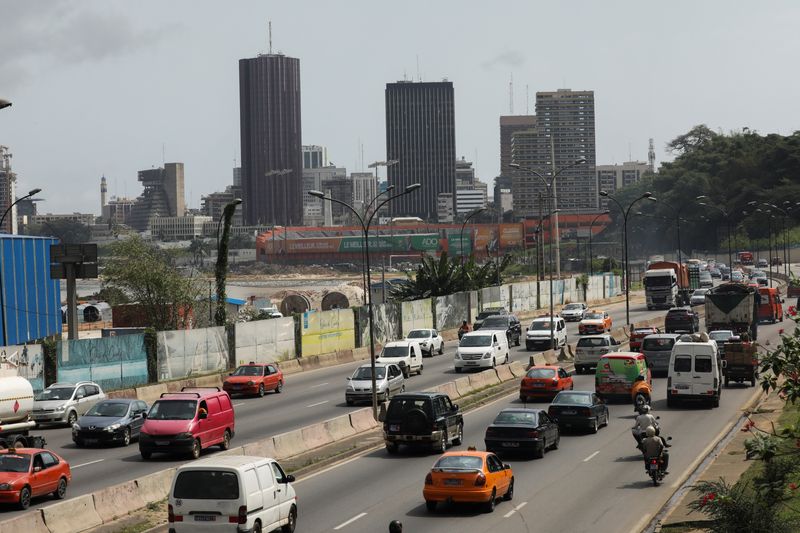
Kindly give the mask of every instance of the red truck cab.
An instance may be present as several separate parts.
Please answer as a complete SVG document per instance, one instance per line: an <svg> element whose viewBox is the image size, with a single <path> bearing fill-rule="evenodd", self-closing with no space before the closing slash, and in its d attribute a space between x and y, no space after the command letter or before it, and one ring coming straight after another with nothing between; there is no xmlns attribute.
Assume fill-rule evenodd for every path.
<svg viewBox="0 0 800 533"><path fill-rule="evenodd" d="M758 290L760 297L760 303L758 306L758 317L759 321L767 321L774 323L783 320L783 316L782 301L777 289L773 287L759 287Z"/></svg>

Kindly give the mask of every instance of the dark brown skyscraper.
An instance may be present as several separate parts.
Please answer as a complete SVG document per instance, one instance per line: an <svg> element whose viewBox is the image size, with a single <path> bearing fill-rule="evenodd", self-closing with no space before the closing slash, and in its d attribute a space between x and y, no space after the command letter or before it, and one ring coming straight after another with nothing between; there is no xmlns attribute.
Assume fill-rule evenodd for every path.
<svg viewBox="0 0 800 533"><path fill-rule="evenodd" d="M405 187L414 183L420 183L422 187L414 193L397 198L390 204L392 214L396 216L417 216L426 220L435 221L437 216L437 202L439 193L451 193L453 198L453 211L455 211L455 165L456 157L455 142L454 91L452 83L447 81L429 83L399 82L387 84L385 93L386 103L386 151L388 160L397 160L399 164L388 166L388 183L395 186L394 193L402 192Z"/></svg>
<svg viewBox="0 0 800 533"><path fill-rule="evenodd" d="M243 211L245 225L266 224L289 225L302 223L302 160L301 127L300 72L299 59L277 54L269 54L239 61L240 85L240 115Z"/></svg>

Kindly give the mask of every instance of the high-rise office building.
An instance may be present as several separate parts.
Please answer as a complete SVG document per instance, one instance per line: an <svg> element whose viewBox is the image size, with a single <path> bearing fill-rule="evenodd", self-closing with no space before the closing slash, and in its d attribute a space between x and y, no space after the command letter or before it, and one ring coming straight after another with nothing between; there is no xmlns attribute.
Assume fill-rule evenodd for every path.
<svg viewBox="0 0 800 533"><path fill-rule="evenodd" d="M166 163L163 168L157 168L138 171L138 179L142 184L144 189L131 210L128 224L138 231L145 231L149 229L153 218L163 216L184 216L186 212L184 194L184 168L183 163Z"/></svg>
<svg viewBox="0 0 800 533"><path fill-rule="evenodd" d="M331 209L326 205L328 202L316 197L309 195L307 191L317 190L325 192L325 187L324 183L335 178L346 178L347 170L343 167L325 166L327 167L311 168L303 169L302 174L302 196L303 224L309 226L316 226L323 225L325 209ZM341 206L337 206L335 212L340 212ZM350 203L352 199L345 200ZM334 188L339 192L338 188Z"/></svg>
<svg viewBox="0 0 800 533"><path fill-rule="evenodd" d="M327 148L315 145L302 145L303 161L303 169L314 169L328 166Z"/></svg>
<svg viewBox="0 0 800 533"><path fill-rule="evenodd" d="M292 225L301 224L303 215L302 186L303 157L301 139L301 112L299 59L277 54L268 54L239 61L240 100L240 121L243 205L244 223L250 225L263 224Z"/></svg>
<svg viewBox="0 0 800 533"><path fill-rule="evenodd" d="M645 174L649 172L651 167L648 162L634 161L629 161L621 164L605 165L596 165L596 171L598 192L603 191L613 193L625 187L638 183ZM609 209L609 199L606 197L600 197L599 202L599 208L602 210Z"/></svg>
<svg viewBox="0 0 800 533"><path fill-rule="evenodd" d="M371 172L353 172L351 175L353 186L353 205L359 212L363 212L365 207L375 198L378 193L378 185L376 176Z"/></svg>
<svg viewBox="0 0 800 533"><path fill-rule="evenodd" d="M536 124L530 128L512 133L512 157L514 162L537 171L549 182L552 178L554 170L558 173L555 188L558 208L565 212L595 211L598 207L598 192L596 175L594 95L593 91L573 91L565 88L552 92L536 92ZM546 197L547 193L543 181L525 170L513 171L512 188L515 218L538 215L538 197L540 192ZM579 159L585 159L585 163L572 166Z"/></svg>
<svg viewBox="0 0 800 533"><path fill-rule="evenodd" d="M511 176L513 172L509 164L513 162L512 147L512 138L514 133L529 130L535 128L537 123L537 119L535 115L510 115L508 116L500 116L500 176Z"/></svg>
<svg viewBox="0 0 800 533"><path fill-rule="evenodd" d="M416 82L403 81L387 84L385 92L386 108L386 152L388 160L398 160L397 164L388 167L388 183L395 186L395 193L401 192L409 185L420 182L421 188L410 194L399 197L389 204L392 216L415 216L432 221L436 219L439 211L439 193L450 193L455 211L455 163L456 159L455 142L454 93L452 82Z"/></svg>

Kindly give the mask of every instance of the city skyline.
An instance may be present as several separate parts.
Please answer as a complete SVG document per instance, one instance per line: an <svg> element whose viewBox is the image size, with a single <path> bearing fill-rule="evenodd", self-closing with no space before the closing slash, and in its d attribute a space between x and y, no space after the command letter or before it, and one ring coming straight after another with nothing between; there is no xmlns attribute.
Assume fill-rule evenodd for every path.
<svg viewBox="0 0 800 533"><path fill-rule="evenodd" d="M302 17L303 6L246 2L220 10L210 3L177 1L168 5L145 1L132 10L124 2L53 2L47 9L2 0L6 28L0 40L6 52L0 60L0 96L15 103L0 114L0 144L10 147L19 190L43 188L41 210L55 213L97 211L99 178L107 176L109 198L138 195L137 170L182 160L186 166L186 198L189 208L199 208L201 196L223 189L232 167L240 165L237 61L267 51L267 20L272 20L274 49L301 60L303 143L328 146L331 161L352 171L368 170L361 163L385 159L383 87L398 80L453 81L455 89L456 155L474 161L478 177L488 185L500 171L497 117L509 114L509 100L513 100L515 115L533 113L535 92L568 88L596 92L597 164L646 159L648 138L655 138L658 163L670 158L663 149L668 141L700 123L725 131L747 128L764 133L791 133L798 120L789 96L800 87L799 74L780 66L791 63L800 40L791 27L800 8L784 1L753 9L716 2L644 7L629 1L586 5L577 21L567 5L517 5L513 18L495 6L447 2L394 14L392 24L374 25L385 8L365 1L341 6L317 4L314 18ZM537 32L526 31L529 20L552 19ZM563 28L567 20L578 39L559 40ZM330 21L337 23L337 39L324 38ZM403 28L415 27L420 37L410 44ZM761 106L743 106L755 93L760 95ZM538 53L543 43L560 43L546 54ZM443 30L443 21L455 21L458 30ZM513 98L509 95L510 75L514 75Z"/></svg>

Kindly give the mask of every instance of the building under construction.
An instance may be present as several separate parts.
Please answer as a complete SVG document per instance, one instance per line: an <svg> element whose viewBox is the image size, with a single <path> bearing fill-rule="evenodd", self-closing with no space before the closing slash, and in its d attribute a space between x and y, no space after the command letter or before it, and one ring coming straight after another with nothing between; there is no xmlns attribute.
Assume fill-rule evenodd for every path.
<svg viewBox="0 0 800 533"><path fill-rule="evenodd" d="M0 145L0 213L4 213L15 200L16 182L16 176L11 169L11 160L12 154L9 152L8 147ZM17 234L17 219L16 206L14 206L9 214L3 222L0 232L4 233Z"/></svg>
<svg viewBox="0 0 800 533"><path fill-rule="evenodd" d="M166 163L163 168L158 168L140 171L138 173L138 180L142 183L144 190L132 207L128 219L128 225L141 232L149 230L151 221L154 217L176 217L185 215L184 184L184 168L183 163Z"/></svg>

